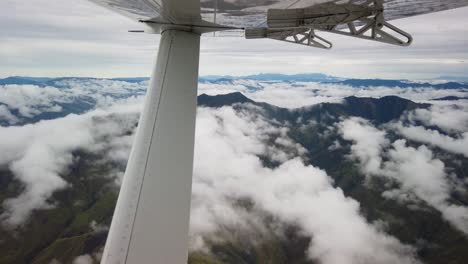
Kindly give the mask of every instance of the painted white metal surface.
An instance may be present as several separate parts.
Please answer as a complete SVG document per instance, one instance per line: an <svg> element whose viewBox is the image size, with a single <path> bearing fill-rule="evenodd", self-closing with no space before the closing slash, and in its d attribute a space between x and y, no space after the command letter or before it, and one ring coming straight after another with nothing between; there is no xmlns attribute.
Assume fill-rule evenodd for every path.
<svg viewBox="0 0 468 264"><path fill-rule="evenodd" d="M188 241L188 227L189 223L195 125L200 36L190 32L168 30L162 33L156 66L154 70L133 147L125 174L102 260L105 264L128 263L146 264L144 263L177 264L187 263Z"/></svg>

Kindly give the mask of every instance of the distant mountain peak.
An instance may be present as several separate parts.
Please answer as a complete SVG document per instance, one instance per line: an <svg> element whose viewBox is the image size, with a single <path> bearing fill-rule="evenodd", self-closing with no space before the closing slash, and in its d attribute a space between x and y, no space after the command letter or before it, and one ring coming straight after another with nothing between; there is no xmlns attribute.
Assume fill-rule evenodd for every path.
<svg viewBox="0 0 468 264"><path fill-rule="evenodd" d="M405 112L419 108L426 108L430 106L430 104L422 104L414 102L413 101L396 96L385 96L380 98L360 97L351 96L344 99L344 105L348 114L354 116L358 116L366 119L375 121L378 123L385 123L398 118Z"/></svg>
<svg viewBox="0 0 468 264"><path fill-rule="evenodd" d="M213 107L232 106L233 104L240 103L254 103L256 102L252 100L246 97L246 96L239 92L235 92L231 93L211 96L206 94L201 94L203 95L198 96L198 105L201 106L209 107Z"/></svg>
<svg viewBox="0 0 468 264"><path fill-rule="evenodd" d="M291 74L265 73L261 73L257 74L244 76L225 76L227 75L218 76L214 75L202 76L199 78L201 82L207 81L208 82L226 82L236 80L243 80L266 81L277 81L294 82L292 81L301 82L336 82L342 80L342 78L340 78L320 73L313 73Z"/></svg>
<svg viewBox="0 0 468 264"><path fill-rule="evenodd" d="M205 94L198 96L198 105L206 107L216 107L231 106L235 104L250 103L264 108L278 120L284 120L295 119L291 115L302 114L304 120L312 119L320 121L322 117L327 115L336 117L345 116L357 116L380 124L385 123L398 118L404 113L419 108L426 108L431 105L418 103L396 96L385 96L380 98L362 97L351 96L344 98L344 103L324 103L296 109L288 109L279 107L266 103L255 102L239 92L232 93L212 96Z"/></svg>
<svg viewBox="0 0 468 264"><path fill-rule="evenodd" d="M199 82L220 83L231 83L238 80L248 80L260 82L304 82L329 83L341 84L353 87L376 87L380 86L406 88L422 88L445 89L468 89L468 84L462 81L462 79L442 80L445 82L417 82L409 80L371 79L357 79L337 77L320 73L285 74L269 73L261 73L259 74L243 76L215 75L199 76ZM28 84L41 86L52 85L57 82L67 80L106 80L123 81L133 83L137 83L150 80L146 77L110 78L112 79L100 78L74 77L60 77L56 78L38 77L12 76L0 80L0 85L7 85L11 84L26 85Z"/></svg>
<svg viewBox="0 0 468 264"><path fill-rule="evenodd" d="M468 97L451 96L447 96L443 97L440 97L432 99L430 100L435 101L453 101L464 100L468 100Z"/></svg>

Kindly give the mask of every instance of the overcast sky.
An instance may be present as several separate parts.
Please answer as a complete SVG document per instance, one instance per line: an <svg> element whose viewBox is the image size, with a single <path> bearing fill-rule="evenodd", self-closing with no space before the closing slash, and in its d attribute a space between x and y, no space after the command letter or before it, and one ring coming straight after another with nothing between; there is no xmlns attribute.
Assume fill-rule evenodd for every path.
<svg viewBox="0 0 468 264"><path fill-rule="evenodd" d="M453 10L395 21L394 24L413 34L415 41L409 49L338 36L323 35L334 42L334 49L330 51L321 50L272 40L247 40L240 38L218 38L206 37L202 39L200 74L241 75L265 72L280 73L301 73L318 72L346 77L408 78L412 79L429 78L445 75L464 76L468 73L468 8ZM160 36L126 32L130 29L139 29L143 26L124 17L113 13L84 0L69 1L57 0L1 0L0 8L0 77L15 76L72 76L117 77L149 76L155 57Z"/></svg>

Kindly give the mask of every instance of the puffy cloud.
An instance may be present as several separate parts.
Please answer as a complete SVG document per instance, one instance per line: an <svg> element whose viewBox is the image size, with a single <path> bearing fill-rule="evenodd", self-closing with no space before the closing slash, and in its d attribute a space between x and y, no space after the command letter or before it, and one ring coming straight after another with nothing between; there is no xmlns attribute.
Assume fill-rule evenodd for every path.
<svg viewBox="0 0 468 264"><path fill-rule="evenodd" d="M413 123L419 121L428 126L436 126L446 132L450 133L463 132L468 131L468 105L465 101L461 101L456 104L452 104L447 105L441 104L434 105L429 109L417 109L409 113L407 118Z"/></svg>
<svg viewBox="0 0 468 264"><path fill-rule="evenodd" d="M11 125L16 123L19 121L17 117L11 113L7 106L3 105L0 105L0 120L4 120L6 124L10 124Z"/></svg>
<svg viewBox="0 0 468 264"><path fill-rule="evenodd" d="M445 171L445 165L441 160L434 158L432 151L423 145L417 148L407 146L406 141L402 139L394 141L389 147L389 141L385 139L386 133L372 126L371 124L359 119L352 118L344 121L339 124L342 133L344 138L353 142L351 149L353 157L358 157L362 165L361 169L369 177L385 177L398 183L400 188L386 191L383 196L389 198L395 198L405 202L411 201L416 197L441 212L444 218L454 226L468 235L468 208L460 205L450 204L450 193L453 187ZM418 130L413 134L424 138L424 130L412 127L407 129L413 131Z"/></svg>
<svg viewBox="0 0 468 264"><path fill-rule="evenodd" d="M94 263L93 258L89 255L81 255L77 257L73 260L73 264L90 264Z"/></svg>
<svg viewBox="0 0 468 264"><path fill-rule="evenodd" d="M22 119L35 117L46 112L61 112L67 114L67 111L79 113L82 110L88 110L96 107L103 108L110 107L115 104L120 102L125 104L125 102L131 100L140 102L146 91L147 85L147 81L132 83L128 82L104 79L89 79L71 78L69 79L57 80L44 87L35 85L0 85L0 117L0 121L10 124L16 124ZM64 104L69 105L69 110L62 107Z"/></svg>
<svg viewBox="0 0 468 264"><path fill-rule="evenodd" d="M4 104L10 109L17 110L22 117L32 117L43 112L56 112L61 110L57 104L57 103L70 101L66 93L54 87L40 87L32 85L0 85L0 92L2 95L0 98L0 103Z"/></svg>
<svg viewBox="0 0 468 264"><path fill-rule="evenodd" d="M385 163L382 173L386 176L395 179L401 184L400 188L406 192L412 192L419 198L440 211L447 220L464 233L468 234L468 208L463 206L454 205L449 203L450 196L450 192L452 188L445 172L445 167L443 162L433 157L433 153L424 145L417 148L406 146L406 140L397 140L392 145L393 149L388 151L389 161Z"/></svg>
<svg viewBox="0 0 468 264"><path fill-rule="evenodd" d="M101 261L102 257L102 250L104 249L100 249L100 250L92 254L93 255L87 254L81 255L74 258L72 264L89 264L98 263Z"/></svg>
<svg viewBox="0 0 468 264"><path fill-rule="evenodd" d="M342 101L342 97L336 96L329 96L325 90L325 85L317 83L296 83L274 82L262 84L261 89L256 90L249 95L249 97L256 101L267 102L281 107L292 108L313 105L326 102L338 103Z"/></svg>
<svg viewBox="0 0 468 264"><path fill-rule="evenodd" d="M255 209L266 212L283 222L298 225L304 233L313 238L308 253L311 259L316 259L323 263L411 263L416 262L411 248L403 245L396 239L387 235L375 226L367 222L359 213L359 204L343 194L342 190L333 187L331 178L323 171L312 166L306 166L300 158L293 158L274 168L265 167L259 157L268 153L267 136L276 135L279 128L267 123L259 117L240 112L236 112L231 108L226 107L218 109L199 109L197 122L191 223L192 247L203 247L203 237L212 234L221 227L232 226L238 229L252 228L257 221L254 215L233 205L237 199L250 199Z"/></svg>
<svg viewBox="0 0 468 264"><path fill-rule="evenodd" d="M63 118L45 121L19 127L0 127L0 138L5 139L0 141L0 165L9 167L15 177L26 187L19 196L5 200L4 205L5 211L1 216L3 223L9 226L16 226L24 223L32 210L47 208L54 205L47 202L53 192L68 187L67 183L62 179L61 175L67 172L67 168L72 164L74 159L73 152L80 149L104 152L110 149L112 154L107 156L108 159L122 161L126 155L122 153L121 149L129 146L129 136L121 133L127 130L132 131L140 105L123 105L118 107L110 108L106 110L95 110L82 115L69 115ZM107 136L113 140L106 140ZM112 150L121 150L116 153Z"/></svg>
<svg viewBox="0 0 468 264"><path fill-rule="evenodd" d="M340 189L333 188L331 180L324 171L304 164L300 158L294 158L304 154L305 150L287 136L288 130L263 118L259 109L245 105L236 111L228 106L218 109L199 108L198 113L191 227L193 246L203 246L203 238L226 226L248 231L255 227L262 229L262 216L242 209L235 205L235 201L246 198L252 200L256 210L272 215L281 222L299 225L305 234L314 238L308 253L311 258L328 263L346 263L364 260L369 263L382 263L395 262L410 263L414 261L412 249L402 244L365 220L359 213L359 203L346 197ZM73 161L72 152L77 149L104 152L109 160L123 162L127 159L132 139L131 135L121 133L126 130L131 130L140 107L140 100L131 99L104 110L96 110L80 115L72 115L62 118L19 127L0 128L1 138L13 138L14 140L1 142L1 148L7 150L0 157L1 164L8 164L15 176L27 187L22 194L5 202L6 213L2 215L5 224L18 225L25 221L31 210L54 206L46 202L53 192L69 186L60 176ZM267 168L260 157L266 157L282 164L275 168ZM74 261L89 260L88 256L81 256Z"/></svg>
<svg viewBox="0 0 468 264"><path fill-rule="evenodd" d="M448 96L466 96L465 92L456 89L412 88L386 87L356 87L335 83L297 82L263 81L235 79L234 80L216 83L204 82L199 83L199 94L205 93L211 95L235 92L241 92L253 100L287 108L295 108L313 105L321 103L337 103L342 102L343 98L350 96L378 98L389 95L395 95L418 102L425 102L438 103L437 107L433 106L431 122L442 124L445 113L454 113L448 120L453 120L445 126L450 126L458 123L466 125L467 119L463 105L459 102L457 107L444 106L444 102L429 101L430 99ZM119 101L129 97L140 97L144 95L148 85L148 81L136 82L129 82L105 79L79 78L70 78L50 82L50 86L42 87L31 85L6 85L0 86L0 104L7 106L9 111L19 111L21 117L33 117L45 111L59 111L58 106L64 103L76 103L79 98L83 99L81 105L92 104L91 107L108 107ZM422 110L415 113L412 118L416 120L418 118L422 120L429 118L427 113ZM5 112L0 109L0 118L5 119L1 113ZM437 115L436 110L442 113Z"/></svg>
<svg viewBox="0 0 468 264"><path fill-rule="evenodd" d="M354 87L338 83L298 82L263 81L245 80L235 80L230 82L213 83L203 82L199 84L199 94L204 93L212 95L217 94L224 94L236 91L242 92L247 96L252 99L259 102L264 102L281 107L290 108L295 108L313 105L321 103L338 103L342 102L343 98L350 96L380 98L385 96L394 95L417 102L424 102L437 103L431 99L449 96L466 96L466 92L455 89L437 89L429 87L411 88L413 87L387 87L381 86L359 87ZM464 115L463 110L459 110L459 115ZM447 112L452 111L447 108ZM438 103L443 105L443 102Z"/></svg>
<svg viewBox="0 0 468 264"><path fill-rule="evenodd" d="M301 157L306 150L289 138L287 128L263 118L260 109L245 105L237 108L225 107L218 109L198 108L191 224L192 248L203 247L206 237L226 227L242 230L262 232L264 214L271 215L280 222L297 225L305 235L313 237L308 253L310 257L325 263L414 263L413 250L381 230L379 226L369 223L360 214L359 203L345 196L341 190L333 187L333 182L323 170L305 164ZM144 83L136 84L123 83L107 80L65 80L58 84L60 95L58 99L54 99L55 90L45 90L44 100L25 105L36 110L38 105L54 105L56 101L79 96L89 96L96 99L99 109L78 116L72 115L59 119L18 127L0 128L0 138L9 140L0 140L0 148L5 151L0 154L0 164L9 166L15 175L26 187L22 194L5 202L4 222L13 225L22 223L33 209L47 208L54 205L47 202L53 192L68 186L61 176L73 161L72 152L77 149L105 153L107 160L120 163L126 163L133 135L122 131L132 131L136 116L141 107L141 97L127 97L144 93ZM427 148L411 148L400 142L391 144L383 132L362 119L354 118L343 121L339 126L345 139L353 141L352 155L360 161L368 174L379 173L401 184L401 188L392 194L411 194L440 210L446 219L455 224L465 218L465 208L447 203L450 186L446 180L443 163L435 159ZM216 86L214 93L238 90L246 92L249 97L288 107L294 107L322 101L338 102L345 96L354 95L379 97L393 92L409 98L430 99L440 92L429 88L419 90L377 87L359 89L341 85L309 83L291 84L269 84L246 81L224 86ZM428 182L418 182L418 174L402 177L417 170L423 171L432 170ZM253 211L240 207L237 201L247 199L253 203ZM21 99L10 100L10 105L24 105L25 100ZM207 84L202 90L209 91L214 88ZM410 165L404 162L406 156L411 156ZM266 159L279 163L275 168ZM440 188L433 188L432 183L439 184ZM259 90L248 88L255 85Z"/></svg>
<svg viewBox="0 0 468 264"><path fill-rule="evenodd" d="M309 249L309 256L324 263L411 263L416 261L411 258L411 249L400 244L396 239L386 235L375 227L366 222L364 218L359 214L359 204L355 201L344 196L343 191L332 187L330 179L325 172L309 166L305 166L302 162L296 159L285 163L270 175L260 181L261 191L256 192L257 199L263 207L286 222L297 222L304 232L312 237L312 244Z"/></svg>
<svg viewBox="0 0 468 264"><path fill-rule="evenodd" d="M92 222L91 220L90 227L95 233L106 232L109 230L109 227L105 225L98 224L97 222L93 220Z"/></svg>
<svg viewBox="0 0 468 264"><path fill-rule="evenodd" d="M394 128L405 137L412 140L432 145L451 152L464 155L466 157L468 157L468 132L463 132L460 136L455 138L453 137L441 134L439 131L435 130L427 129L421 126L406 126L399 122L391 126Z"/></svg>
<svg viewBox="0 0 468 264"><path fill-rule="evenodd" d="M8 164L17 179L19 179L26 187L22 194L18 197L7 200L4 204L7 212L2 215L6 219L6 223L10 225L17 225L22 223L33 209L43 208L48 206L47 200L53 191L66 187L66 182L59 176L73 160L72 151L79 147L92 144L92 136L79 116L71 116L66 119L47 122L42 122L36 125L29 125L22 127L9 127L0 129L0 137L12 139L7 141L2 141L1 145L1 149L5 151L0 157L0 163L4 165Z"/></svg>
<svg viewBox="0 0 468 264"><path fill-rule="evenodd" d="M342 134L344 139L355 142L351 147L352 155L354 158L358 158L362 165L362 169L366 174L370 174L379 172L382 162L382 158L380 154L385 147L390 143L385 137L385 132L379 130L371 125L368 121L361 118L350 118L341 122L340 122L338 126Z"/></svg>
<svg viewBox="0 0 468 264"><path fill-rule="evenodd" d="M257 87L258 85L256 81L242 80L236 80L231 82L218 82L214 83L208 82L203 82L199 83L198 88L198 94L206 94L211 95L222 94L226 94L234 92L242 92L244 93L249 91L249 87Z"/></svg>

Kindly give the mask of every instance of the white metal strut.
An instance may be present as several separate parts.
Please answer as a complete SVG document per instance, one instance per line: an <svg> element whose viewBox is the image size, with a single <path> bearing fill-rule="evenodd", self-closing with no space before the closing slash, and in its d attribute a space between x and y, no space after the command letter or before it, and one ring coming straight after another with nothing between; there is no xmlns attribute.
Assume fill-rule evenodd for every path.
<svg viewBox="0 0 468 264"><path fill-rule="evenodd" d="M144 264L148 263L165 264L178 264L187 263L188 251L188 238L193 159L195 124L197 101L197 87L200 41L200 34L170 29L162 32L156 65L153 72L145 103L126 170L101 263L109 264L126 263Z"/></svg>

